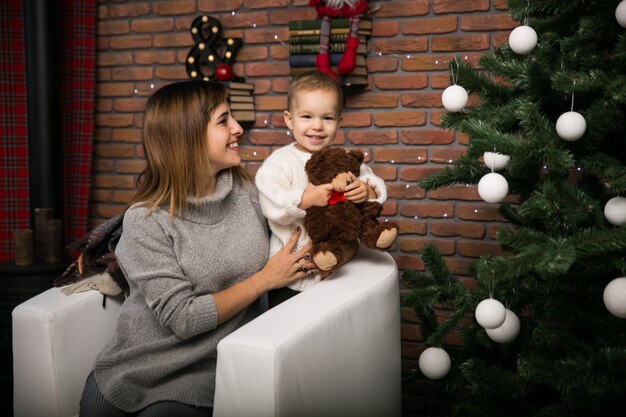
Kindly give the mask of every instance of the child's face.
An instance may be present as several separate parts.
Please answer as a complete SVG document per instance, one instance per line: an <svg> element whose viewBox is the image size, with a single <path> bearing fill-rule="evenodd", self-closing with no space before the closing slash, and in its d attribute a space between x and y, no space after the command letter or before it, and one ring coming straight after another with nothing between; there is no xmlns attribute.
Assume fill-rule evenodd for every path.
<svg viewBox="0 0 626 417"><path fill-rule="evenodd" d="M333 91L327 90L316 90L314 91L302 91L295 96L290 110L284 112L284 116L287 126L291 129L298 148L311 153L322 149L328 146L335 138L340 125L341 117L337 112L337 96Z"/></svg>

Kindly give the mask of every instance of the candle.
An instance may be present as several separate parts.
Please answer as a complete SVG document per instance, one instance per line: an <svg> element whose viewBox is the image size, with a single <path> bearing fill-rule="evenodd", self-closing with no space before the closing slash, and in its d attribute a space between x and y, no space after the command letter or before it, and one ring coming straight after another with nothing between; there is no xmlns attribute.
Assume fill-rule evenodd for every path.
<svg viewBox="0 0 626 417"><path fill-rule="evenodd" d="M21 266L33 265L33 229L16 229L14 232L14 245L15 261L16 265Z"/></svg>
<svg viewBox="0 0 626 417"><path fill-rule="evenodd" d="M46 226L49 220L51 220L53 216L53 208L34 208L35 216L35 258L37 262L43 262L45 249L44 250L45 242Z"/></svg>
<svg viewBox="0 0 626 417"><path fill-rule="evenodd" d="M52 264L62 262L63 252L62 225L62 219L52 219L48 221L44 230L44 253L43 262L46 264Z"/></svg>

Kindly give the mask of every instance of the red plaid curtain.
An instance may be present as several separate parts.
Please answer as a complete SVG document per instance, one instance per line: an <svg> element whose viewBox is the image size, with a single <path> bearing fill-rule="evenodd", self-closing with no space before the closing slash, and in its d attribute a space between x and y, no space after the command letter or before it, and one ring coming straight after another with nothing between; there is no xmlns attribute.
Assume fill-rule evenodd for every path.
<svg viewBox="0 0 626 417"><path fill-rule="evenodd" d="M0 5L0 262L13 260L13 231L18 228L26 228L29 224L29 191L27 109L25 47L23 9L22 0L1 0Z"/></svg>
<svg viewBox="0 0 626 417"><path fill-rule="evenodd" d="M86 233L89 210L89 199L91 191L93 145L95 128L96 59L97 0L64 0L63 25L64 32L62 49L63 55L61 72L62 76L62 100L64 155L64 235L67 243L76 241Z"/></svg>
<svg viewBox="0 0 626 417"><path fill-rule="evenodd" d="M95 126L94 118L96 83L96 0L64 0L62 28L63 32L61 49L62 53L62 129L64 152L64 233L66 243L73 242L83 236L87 232L88 209L91 184L93 141ZM17 228L30 227L28 148L26 73L23 4L23 0L1 0L0 5L0 262L13 261L13 231Z"/></svg>

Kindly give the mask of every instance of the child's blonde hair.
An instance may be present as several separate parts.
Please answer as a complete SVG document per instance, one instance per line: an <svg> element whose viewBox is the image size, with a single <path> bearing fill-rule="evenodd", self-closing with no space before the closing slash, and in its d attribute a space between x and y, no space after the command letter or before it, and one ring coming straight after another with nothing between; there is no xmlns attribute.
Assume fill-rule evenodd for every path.
<svg viewBox="0 0 626 417"><path fill-rule="evenodd" d="M341 115L343 107L344 97L342 89L339 83L330 76L317 70L312 70L300 74L293 80L289 88L288 95L287 109L292 112L296 95L301 92L308 92L322 90L335 92L337 99L337 115Z"/></svg>

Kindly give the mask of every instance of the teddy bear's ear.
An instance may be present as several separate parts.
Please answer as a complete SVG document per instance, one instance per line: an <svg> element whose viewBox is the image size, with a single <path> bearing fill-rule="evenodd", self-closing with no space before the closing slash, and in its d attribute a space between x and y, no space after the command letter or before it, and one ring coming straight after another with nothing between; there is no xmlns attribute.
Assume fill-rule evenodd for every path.
<svg viewBox="0 0 626 417"><path fill-rule="evenodd" d="M351 156L356 159L359 163L359 164L363 163L364 159L364 155L361 151L357 150L351 150L347 153Z"/></svg>

